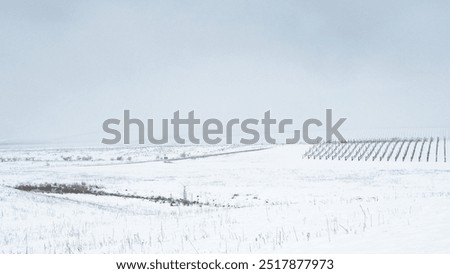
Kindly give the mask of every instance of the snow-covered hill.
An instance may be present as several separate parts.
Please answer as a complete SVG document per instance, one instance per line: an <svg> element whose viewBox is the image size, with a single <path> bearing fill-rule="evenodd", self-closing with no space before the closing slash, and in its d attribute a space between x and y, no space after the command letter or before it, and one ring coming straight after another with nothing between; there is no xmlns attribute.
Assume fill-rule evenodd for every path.
<svg viewBox="0 0 450 274"><path fill-rule="evenodd" d="M141 155L135 151L126 153L136 153L130 161L117 159L108 151L83 149L67 151L43 150L37 156L28 150L2 150L2 158L12 158L12 154L20 160L0 162L0 253L139 253L143 252L170 253L222 252L231 253L261 252L290 253L317 252L354 253L429 253L450 251L450 164L441 162L373 162L310 160L302 158L310 145L283 145L285 146L221 147L219 151L214 147L161 147L149 154ZM81 185L98 187L102 194L49 193L38 188L31 192L14 189L19 185ZM196 202L189 205L182 205L143 199L142 197L162 197L169 200L183 199ZM95 160L65 161L60 156L69 155L91 155ZM187 155L210 155L214 157L196 158ZM47 160L25 160L29 157L40 157ZM174 155L165 161L157 156Z"/></svg>

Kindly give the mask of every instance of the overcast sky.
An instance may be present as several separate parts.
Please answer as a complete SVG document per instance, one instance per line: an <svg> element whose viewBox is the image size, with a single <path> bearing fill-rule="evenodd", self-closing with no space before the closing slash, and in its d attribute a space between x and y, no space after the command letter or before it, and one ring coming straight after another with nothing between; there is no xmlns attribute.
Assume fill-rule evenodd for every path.
<svg viewBox="0 0 450 274"><path fill-rule="evenodd" d="M8 1L0 0L0 139L4 142L81 138L100 143L103 120L121 116L124 109L141 118L169 118L175 110L186 112L194 109L200 118L262 117L264 111L269 110L278 118L292 118L299 121L311 117L323 118L326 108L334 108L336 116L347 117L346 128L449 127L450 117L450 1L260 1L55 1Z"/></svg>

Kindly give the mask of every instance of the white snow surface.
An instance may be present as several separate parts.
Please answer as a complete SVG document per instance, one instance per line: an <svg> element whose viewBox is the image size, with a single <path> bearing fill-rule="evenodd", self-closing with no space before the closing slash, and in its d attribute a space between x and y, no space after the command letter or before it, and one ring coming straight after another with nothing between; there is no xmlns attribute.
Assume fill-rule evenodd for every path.
<svg viewBox="0 0 450 274"><path fill-rule="evenodd" d="M446 253L450 252L450 163L308 160L301 157L310 145L276 145L272 146L196 146L148 148L144 149L124 148L114 152L106 149L26 149L10 148L1 150L0 175L0 253ZM21 191L12 188L17 185L51 183L69 184L82 183L99 186L106 192L130 195L184 198L209 205L173 206L141 199L79 194L51 194ZM164 155L181 160L167 162L159 161ZM268 149L221 155L220 153L260 149ZM212 157L191 159L187 157L214 154Z"/></svg>

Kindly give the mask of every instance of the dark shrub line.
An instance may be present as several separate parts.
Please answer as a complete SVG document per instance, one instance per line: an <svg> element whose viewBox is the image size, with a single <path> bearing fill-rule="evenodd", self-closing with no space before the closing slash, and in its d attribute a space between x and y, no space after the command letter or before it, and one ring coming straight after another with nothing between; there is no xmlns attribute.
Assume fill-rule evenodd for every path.
<svg viewBox="0 0 450 274"><path fill-rule="evenodd" d="M23 184L13 187L18 190L30 192L50 193L59 194L87 194L99 196L106 196L127 198L136 199L140 199L158 203L167 203L173 206L181 205L186 206L195 205L200 206L204 206L227 207L224 205L220 205L216 204L212 205L208 203L203 203L196 201L192 201L185 199L177 199L169 197L159 196L143 196L131 194L111 193L103 191L100 186L94 185L88 185L84 183L78 184L79 183L71 184L44 183L36 185L27 184Z"/></svg>

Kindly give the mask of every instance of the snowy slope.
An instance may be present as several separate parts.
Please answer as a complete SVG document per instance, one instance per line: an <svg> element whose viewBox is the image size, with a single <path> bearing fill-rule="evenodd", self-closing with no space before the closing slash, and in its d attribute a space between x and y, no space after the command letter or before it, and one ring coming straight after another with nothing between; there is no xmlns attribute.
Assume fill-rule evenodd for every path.
<svg viewBox="0 0 450 274"><path fill-rule="evenodd" d="M434 162L364 162L301 159L309 145L284 145L264 150L177 161L166 163L162 161L98 165L93 161L82 165L72 162L48 165L44 162L22 161L0 163L0 253L117 253L168 252L199 253L222 252L230 253L261 252L281 252L390 253L429 253L450 252L450 163ZM101 186L103 191L125 195L156 196L183 198L204 203L208 206L172 206L140 199L82 194L53 194L26 192L10 188L19 184L38 184L47 182L69 184L82 183ZM211 147L205 147L205 153L211 153ZM97 151L98 158L108 159Z"/></svg>

